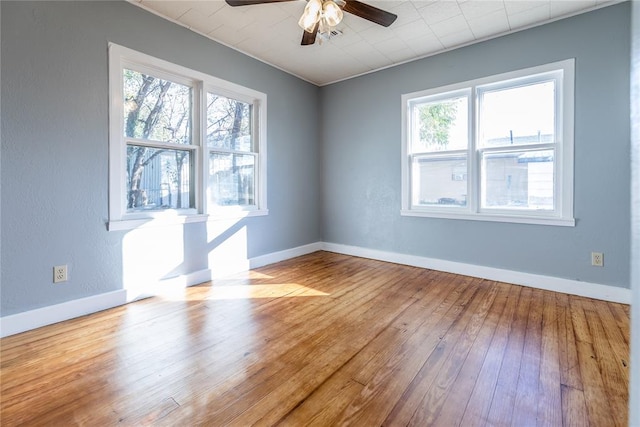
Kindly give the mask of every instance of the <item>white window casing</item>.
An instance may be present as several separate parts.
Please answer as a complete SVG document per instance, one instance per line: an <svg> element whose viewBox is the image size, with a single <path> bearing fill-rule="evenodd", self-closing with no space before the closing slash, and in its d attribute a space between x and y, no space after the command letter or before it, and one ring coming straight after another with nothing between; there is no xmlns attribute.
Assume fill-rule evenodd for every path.
<svg viewBox="0 0 640 427"><path fill-rule="evenodd" d="M574 59L570 59L543 65L402 95L402 180L401 215L455 219L493 221L568 226L576 225L573 215L573 144L574 122ZM499 94L528 87L530 95L544 89L548 91L553 90L553 112L542 111L553 115L553 136L537 134L537 141L527 137L514 137L493 139L491 144L481 142L481 130L490 120L482 116L484 94ZM468 97L467 127L468 145L431 149L419 138L417 110L420 106L451 102L460 97ZM491 161L507 170L507 160L497 161L501 156L526 165L512 165L510 170L518 172L515 177L504 172L505 184L488 184L495 181L495 172L501 169L490 169ZM439 176L432 173L421 180L419 170L430 172L428 165L439 164L449 166L431 169L441 171ZM461 194L462 182L446 184L450 171L451 181L467 181L466 194ZM429 193L425 184L433 185L437 189ZM430 193L425 199L419 199L418 194ZM516 182L512 197L512 177ZM527 193L527 201L522 200L523 193ZM506 186L509 190L500 190L500 185Z"/></svg>
<svg viewBox="0 0 640 427"><path fill-rule="evenodd" d="M213 219L233 218L268 214L267 204L266 165L266 113L267 99L266 94L114 44L110 42L109 47L109 215L108 230L124 230L145 226L197 222ZM208 160L210 149L206 143L206 93L224 96L250 105L252 113L251 134L251 154L255 159L255 182L252 188L253 203L244 205L214 206L207 203ZM124 82L123 73L125 69L191 87L190 144L179 144L163 141L141 139L125 136L124 125ZM127 209L127 146L141 147L188 152L191 160L189 187L190 193L189 207L137 209Z"/></svg>

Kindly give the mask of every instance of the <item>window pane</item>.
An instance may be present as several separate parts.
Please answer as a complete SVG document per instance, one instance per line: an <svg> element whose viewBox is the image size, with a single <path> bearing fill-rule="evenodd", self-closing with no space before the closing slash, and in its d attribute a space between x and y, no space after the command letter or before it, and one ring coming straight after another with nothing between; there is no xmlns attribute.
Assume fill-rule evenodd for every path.
<svg viewBox="0 0 640 427"><path fill-rule="evenodd" d="M498 146L555 142L554 130L555 126L555 81L541 83L500 90L481 92L480 105L480 137L482 146Z"/></svg>
<svg viewBox="0 0 640 427"><path fill-rule="evenodd" d="M449 150L466 149L468 145L468 97L458 97L449 99L416 104L412 105L413 123L412 152L432 152Z"/></svg>
<svg viewBox="0 0 640 427"><path fill-rule="evenodd" d="M554 210L554 150L541 150L533 151L485 154L482 159L483 176L482 203L482 208L500 208L538 210Z"/></svg>
<svg viewBox="0 0 640 427"><path fill-rule="evenodd" d="M124 91L124 135L128 137L183 144L191 144L191 110L192 106L191 97L191 88L177 83L161 79L135 71L123 69Z"/></svg>
<svg viewBox="0 0 640 427"><path fill-rule="evenodd" d="M131 145L127 145L127 211L191 208L195 206L191 194L191 151L160 149Z"/></svg>
<svg viewBox="0 0 640 427"><path fill-rule="evenodd" d="M252 105L222 96L209 93L207 95L207 131L206 138L208 147L228 149L249 152L253 151L251 135L252 128L251 123Z"/></svg>
<svg viewBox="0 0 640 427"><path fill-rule="evenodd" d="M465 156L458 157L435 158L423 157L414 157L412 166L413 188L412 202L414 206L467 206L467 161Z"/></svg>
<svg viewBox="0 0 640 427"><path fill-rule="evenodd" d="M255 205L254 193L255 173L255 157L252 155L230 154L224 153L210 153L209 162L209 178L208 195L210 204L220 206L228 206L232 205L241 206Z"/></svg>

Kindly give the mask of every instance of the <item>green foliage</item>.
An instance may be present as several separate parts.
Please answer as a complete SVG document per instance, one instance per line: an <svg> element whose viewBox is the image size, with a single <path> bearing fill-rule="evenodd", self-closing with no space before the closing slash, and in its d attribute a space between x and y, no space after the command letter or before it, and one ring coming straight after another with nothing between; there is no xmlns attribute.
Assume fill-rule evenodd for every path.
<svg viewBox="0 0 640 427"><path fill-rule="evenodd" d="M420 131L420 140L428 146L437 146L446 147L449 142L449 129L456 116L458 107L456 99L448 101L443 101L435 103L426 104L419 107Z"/></svg>

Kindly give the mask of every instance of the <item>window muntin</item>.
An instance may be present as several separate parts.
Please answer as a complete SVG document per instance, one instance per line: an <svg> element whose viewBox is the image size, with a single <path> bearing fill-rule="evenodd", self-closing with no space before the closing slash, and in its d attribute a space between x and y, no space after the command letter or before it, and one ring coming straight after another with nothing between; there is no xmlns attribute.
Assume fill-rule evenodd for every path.
<svg viewBox="0 0 640 427"><path fill-rule="evenodd" d="M126 213L158 211L170 209L195 209L195 192L193 187L194 155L196 147L192 145L191 123L193 115L192 95L193 87L128 68L123 68L122 74L123 88L123 130L126 147Z"/></svg>
<svg viewBox="0 0 640 427"><path fill-rule="evenodd" d="M171 209L187 209L195 207L193 187L193 167L191 150L182 150L150 147L127 144L127 212L132 212Z"/></svg>
<svg viewBox="0 0 640 427"><path fill-rule="evenodd" d="M482 87L478 88L480 137L479 138L479 145L485 147L539 143L555 142L555 119L556 115L555 100L555 80L550 80L518 86L511 86L502 89L484 90Z"/></svg>
<svg viewBox="0 0 640 427"><path fill-rule="evenodd" d="M556 87L562 83L562 72L555 71L536 76L526 76L507 81L476 86L478 109L477 113L479 132L477 153L478 153L481 177L480 192L480 211L492 212L501 211L519 214L547 215L555 213L558 193L556 185L558 169L555 162L557 148L556 137L558 133L556 120L561 114L558 107Z"/></svg>
<svg viewBox="0 0 640 427"><path fill-rule="evenodd" d="M486 209L502 209L548 211L554 211L555 178L554 173L554 150L533 150L531 151L511 151L487 153L482 153L481 161L482 167L482 191L481 208Z"/></svg>
<svg viewBox="0 0 640 427"><path fill-rule="evenodd" d="M407 215L564 225L573 225L573 59L561 62L410 94L403 95L403 214ZM426 143L419 119L425 115L420 109L432 105L451 105L452 101L464 98L465 92L469 98L469 112L465 127L469 139L466 150L461 138L456 139L458 145ZM440 123L439 135L464 135L463 131L453 128L464 120L450 120L445 113Z"/></svg>
<svg viewBox="0 0 640 427"><path fill-rule="evenodd" d="M214 93L207 93L207 133L206 138L209 155L209 187L207 200L210 206L222 207L227 206L242 206L250 208L255 206L257 152L252 138L253 130L253 106L247 102Z"/></svg>
<svg viewBox="0 0 640 427"><path fill-rule="evenodd" d="M256 159L254 155L250 155L230 153L210 152L209 171L209 179L210 183L208 193L208 200L211 205L220 206L255 206L255 195Z"/></svg>
<svg viewBox="0 0 640 427"><path fill-rule="evenodd" d="M436 209L465 207L467 203L468 186L467 179L467 162L469 142L469 126L470 90L464 90L413 99L410 104L411 116L411 156L412 184L411 205L418 207L430 207Z"/></svg>
<svg viewBox="0 0 640 427"><path fill-rule="evenodd" d="M217 217L266 215L266 95L114 44L110 44L109 76L110 80L110 96L109 229L129 229L144 224L148 218L171 222L189 222L205 220L207 216ZM234 114L222 115L225 108Z"/></svg>
<svg viewBox="0 0 640 427"><path fill-rule="evenodd" d="M467 180L467 154L455 154L443 156L414 156L412 160L413 176L414 183L412 187L414 192L412 196L412 206L433 207L450 207L461 208L467 206L468 185Z"/></svg>
<svg viewBox="0 0 640 427"><path fill-rule="evenodd" d="M253 151L253 145L252 132L253 128L252 115L252 104L214 93L207 93L207 132L206 136L207 146L218 149L245 151Z"/></svg>
<svg viewBox="0 0 640 427"><path fill-rule="evenodd" d="M426 98L412 102L412 152L435 152L457 150L466 150L468 146L468 136L469 118L468 114L469 102L469 95L465 93L451 94L446 97Z"/></svg>
<svg viewBox="0 0 640 427"><path fill-rule="evenodd" d="M123 108L125 125L124 130L125 137L181 144L192 144L191 132L192 112L192 87L156 77L152 75L124 68L123 73L123 81L124 103Z"/></svg>

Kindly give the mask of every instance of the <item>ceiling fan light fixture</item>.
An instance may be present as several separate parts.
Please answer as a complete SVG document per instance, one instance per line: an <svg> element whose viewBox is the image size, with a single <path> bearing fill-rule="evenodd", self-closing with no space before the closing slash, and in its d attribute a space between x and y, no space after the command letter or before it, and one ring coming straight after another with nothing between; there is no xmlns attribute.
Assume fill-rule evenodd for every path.
<svg viewBox="0 0 640 427"><path fill-rule="evenodd" d="M323 8L322 0L309 0L299 21L298 25L306 31L312 33L317 22L320 20Z"/></svg>
<svg viewBox="0 0 640 427"><path fill-rule="evenodd" d="M326 0L323 5L323 13L322 15L326 23L329 27L333 27L339 24L343 18L343 13L339 6L332 0Z"/></svg>
<svg viewBox="0 0 640 427"><path fill-rule="evenodd" d="M341 21L343 17L343 11L367 20L384 27L388 27L397 19L397 15L378 8L358 0L306 0L307 3L298 24L304 30L300 44L304 46L314 45L318 33L322 36L326 35L327 39L334 34L342 34L334 29ZM270 4L282 2L288 2L294 0L226 0L227 4L232 7L241 6L248 6L258 4Z"/></svg>

